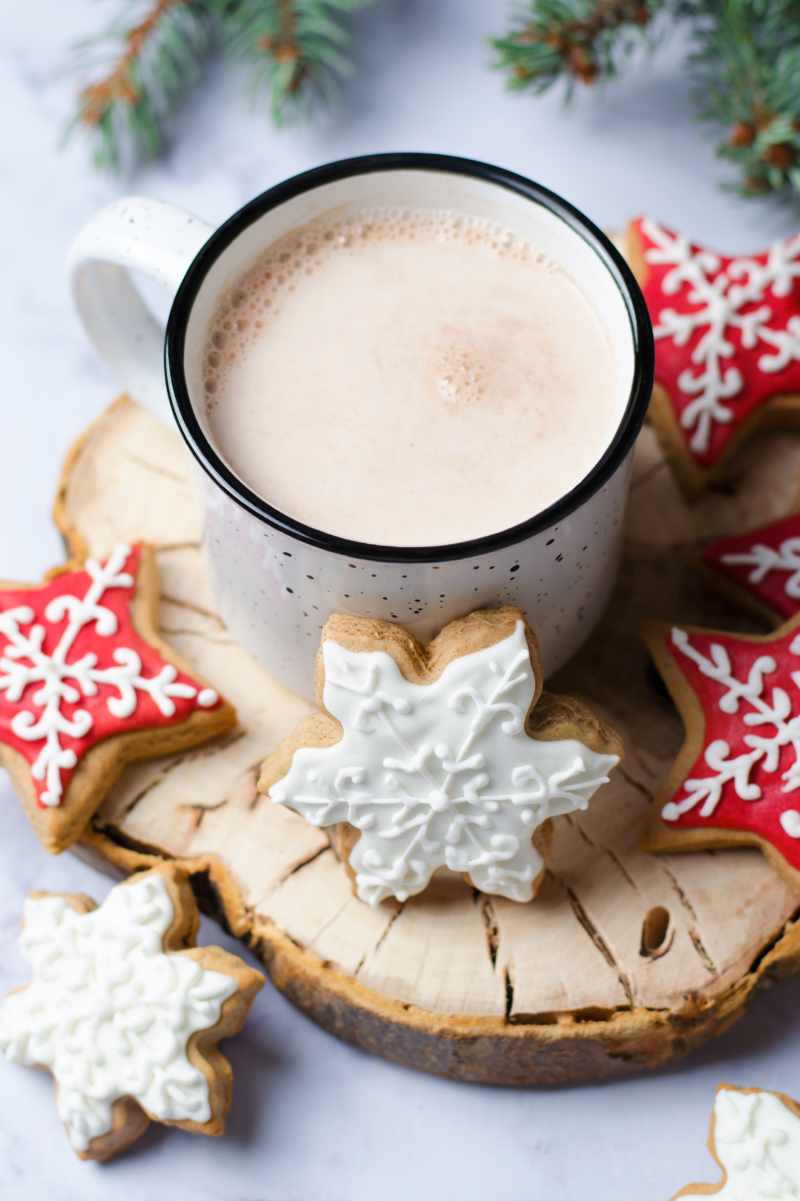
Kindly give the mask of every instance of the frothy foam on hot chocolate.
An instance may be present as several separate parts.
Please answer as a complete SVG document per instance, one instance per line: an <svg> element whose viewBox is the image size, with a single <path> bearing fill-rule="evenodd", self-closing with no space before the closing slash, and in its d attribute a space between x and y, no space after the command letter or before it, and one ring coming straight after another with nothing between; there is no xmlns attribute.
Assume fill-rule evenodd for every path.
<svg viewBox="0 0 800 1201"><path fill-rule="evenodd" d="M206 404L212 435L234 471L271 504L303 522L346 537L392 545L428 545L469 539L519 523L549 504L584 476L608 444L620 414L614 357L598 316L568 275L523 238L483 220L448 211L398 208L333 214L294 231L269 248L225 295L209 329L203 366Z"/></svg>

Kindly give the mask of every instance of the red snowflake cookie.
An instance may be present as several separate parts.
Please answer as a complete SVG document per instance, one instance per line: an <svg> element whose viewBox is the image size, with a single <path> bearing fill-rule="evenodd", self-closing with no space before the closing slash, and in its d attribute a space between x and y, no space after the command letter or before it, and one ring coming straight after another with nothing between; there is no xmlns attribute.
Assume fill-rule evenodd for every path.
<svg viewBox="0 0 800 1201"><path fill-rule="evenodd" d="M706 546L703 553L704 564L717 581L725 585L758 612L770 618L788 619L800 612L800 514L793 514L778 521L742 534L716 539Z"/></svg>
<svg viewBox="0 0 800 1201"><path fill-rule="evenodd" d="M0 762L9 769L40 839L49 850L59 851L78 838L125 763L198 744L234 724L235 714L213 689L193 677L157 634L158 579L152 553L148 548L120 546L103 563L90 558L79 570L66 570L41 584L0 583Z"/></svg>
<svg viewBox="0 0 800 1201"><path fill-rule="evenodd" d="M696 493L720 473L728 454L769 418L773 424L800 425L800 235L776 243L763 253L738 257L721 255L692 242L649 217L634 220L628 228L628 254L641 285L654 327L657 379L650 413L680 482L689 493Z"/></svg>
<svg viewBox="0 0 800 1201"><path fill-rule="evenodd" d="M651 623L645 627L645 640L681 714L686 732L684 744L656 799L655 813L644 844L650 850L679 851L739 845L758 845L796 886L800 881L800 620L799 616L768 636L737 635L700 628Z"/></svg>

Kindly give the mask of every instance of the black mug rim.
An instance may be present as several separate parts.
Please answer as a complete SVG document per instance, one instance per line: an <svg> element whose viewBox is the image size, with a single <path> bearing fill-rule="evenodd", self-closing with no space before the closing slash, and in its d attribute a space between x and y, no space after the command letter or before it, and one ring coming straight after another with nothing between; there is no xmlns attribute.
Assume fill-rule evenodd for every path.
<svg viewBox="0 0 800 1201"><path fill-rule="evenodd" d="M238 210L211 234L188 268L173 300L166 327L164 358L167 391L175 420L188 448L206 474L235 503L261 521L289 537L348 558L402 564L443 562L481 556L515 545L559 523L590 499L614 474L631 449L644 420L652 388L654 369L654 343L648 310L633 273L608 237L578 209L549 189L510 170L476 160L439 154L409 152L376 154L338 160L298 174L266 190ZM593 249L611 275L623 299L630 322L634 356L634 371L626 407L611 443L596 464L569 492L530 518L504 530L470 540L434 546L400 547L355 541L306 525L270 505L233 473L204 434L190 398L184 370L185 339L192 308L206 276L216 259L246 228L270 210L314 188L348 177L397 170L419 170L469 176L506 188L542 206L561 219Z"/></svg>

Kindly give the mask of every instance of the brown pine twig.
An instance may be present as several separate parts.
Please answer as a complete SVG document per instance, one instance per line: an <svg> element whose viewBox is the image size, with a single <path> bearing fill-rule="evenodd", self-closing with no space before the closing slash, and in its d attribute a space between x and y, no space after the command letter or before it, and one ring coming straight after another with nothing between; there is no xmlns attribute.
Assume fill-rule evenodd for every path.
<svg viewBox="0 0 800 1201"><path fill-rule="evenodd" d="M599 74L599 68L594 51L594 44L602 34L612 32L624 24L635 24L642 27L648 24L652 15L646 0L598 0L593 13L586 18L567 21L555 27L545 28L539 25L531 24L515 33L514 40L521 45L543 43L552 49L563 59L566 69L584 84L594 84ZM525 67L517 69L518 77L524 77Z"/></svg>
<svg viewBox="0 0 800 1201"><path fill-rule="evenodd" d="M306 74L306 65L300 62L300 52L296 37L296 16L292 0L281 0L279 7L280 17L280 29L275 35L266 35L258 40L258 46L271 56L279 64L293 64L294 68L287 90L291 93L298 92Z"/></svg>
<svg viewBox="0 0 800 1201"><path fill-rule="evenodd" d="M99 124L105 114L114 103L121 102L133 106L140 96L133 77L133 69L151 35L166 11L186 2L183 0L156 0L151 10L138 25L129 30L125 36L125 50L109 73L102 79L84 88L80 95L81 102L80 119L84 124L92 126Z"/></svg>

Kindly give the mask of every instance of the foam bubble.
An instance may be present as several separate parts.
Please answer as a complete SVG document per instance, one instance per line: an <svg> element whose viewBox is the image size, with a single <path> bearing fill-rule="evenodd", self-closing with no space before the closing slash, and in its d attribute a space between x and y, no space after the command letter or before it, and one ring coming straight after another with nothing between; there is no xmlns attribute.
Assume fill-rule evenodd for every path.
<svg viewBox="0 0 800 1201"><path fill-rule="evenodd" d="M405 208L401 206L386 207L327 215L289 233L265 250L222 298L210 324L205 359L206 400L210 405L224 386L226 369L234 365L257 337L262 337L281 309L281 297L292 295L318 272L331 255L359 255L374 242L387 240L415 244L426 239L481 248L487 253L540 265L548 261L523 239L497 223L451 210ZM480 395L480 383L461 362L442 367L440 389L445 399L465 403Z"/></svg>

